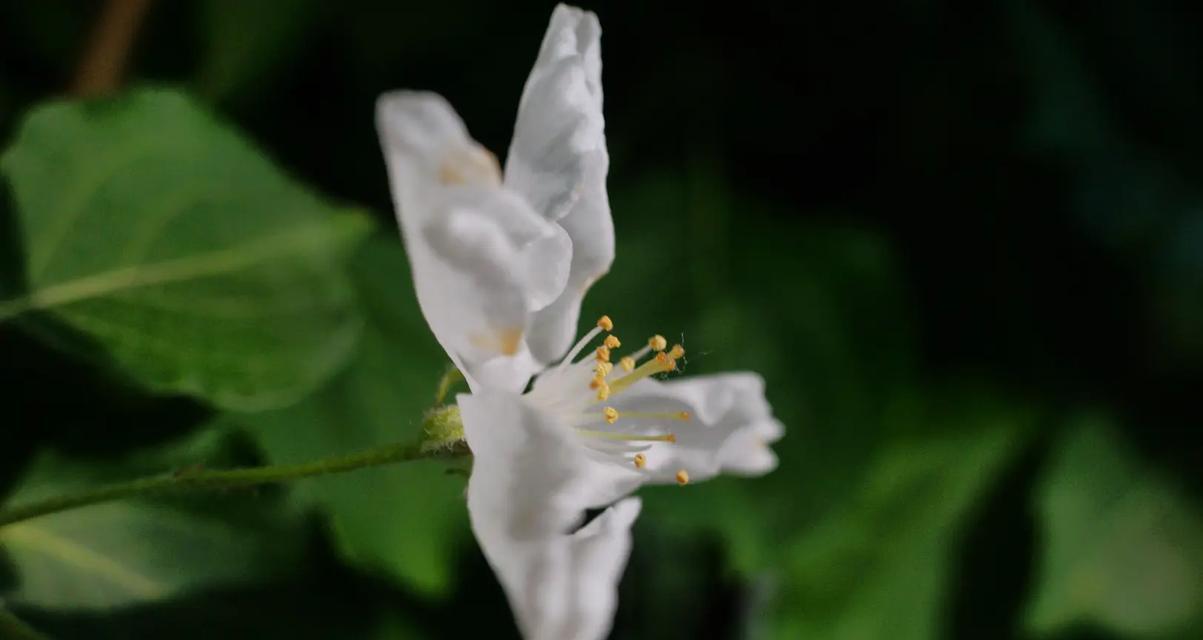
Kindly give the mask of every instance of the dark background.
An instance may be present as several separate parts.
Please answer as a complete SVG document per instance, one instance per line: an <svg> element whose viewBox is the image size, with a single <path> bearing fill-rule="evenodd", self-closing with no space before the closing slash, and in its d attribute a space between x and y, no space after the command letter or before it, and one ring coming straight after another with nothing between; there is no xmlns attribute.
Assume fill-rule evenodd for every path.
<svg viewBox="0 0 1203 640"><path fill-rule="evenodd" d="M695 335L696 369L758 368L791 435L781 445L783 467L762 491L786 517L753 524L770 530L786 519L806 531L858 484L864 461L898 431L887 418L900 393L921 395L926 406L1018 406L1034 415L1023 443L958 518L947 595L938 607L936 634L950 638L1022 636L1022 605L1035 587L1039 537L1030 496L1070 416L1081 410L1105 411L1135 458L1169 479L1195 504L1203 491L1199 393L1203 386L1203 17L1190 2L1001 2L601 4L605 109L619 253L612 275L590 297L590 308ZM128 82L184 86L249 135L291 174L334 198L366 205L391 224L391 207L372 120L375 95L392 88L423 88L447 96L480 142L504 155L520 93L552 6L541 2L479 3L444 0L436 3L158 2L152 6L128 64ZM465 543L452 596L439 600L340 565L314 522L310 567L267 588L250 585L107 615L28 611L31 620L68 637L135 637L130 633L195 637L292 627L289 637L334 637L389 614L431 637L513 632L504 600L477 550ZM19 417L1 428L0 487L14 480L33 451L47 447L100 458L187 433L209 417L209 410L185 399L156 398L112 381L19 328L0 327L0 401ZM723 526L676 531L671 517L658 522L656 494L636 530L636 550L624 581L616 637L734 637L759 630L786 605L763 605L792 580L747 570ZM0 2L0 140L9 140L25 108L67 92L100 3ZM1058 637L1126 637L1087 622ZM751 546L783 543L792 535L779 530ZM708 508L704 493L680 509ZM888 522L865 535L891 536ZM957 432L955 413L942 421Z"/></svg>

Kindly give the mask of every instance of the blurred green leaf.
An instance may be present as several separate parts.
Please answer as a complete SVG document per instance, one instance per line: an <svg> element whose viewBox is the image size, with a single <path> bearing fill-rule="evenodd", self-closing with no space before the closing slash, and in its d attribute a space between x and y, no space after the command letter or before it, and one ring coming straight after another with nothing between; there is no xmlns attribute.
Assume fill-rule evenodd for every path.
<svg viewBox="0 0 1203 640"><path fill-rule="evenodd" d="M903 438L874 458L868 474L852 489L842 509L808 529L782 552L785 572L781 577L774 637L840 639L888 637L902 640L939 637L953 551L967 514L994 477L1016 451L1031 416L1021 410L985 405L977 409L942 411L924 417L954 429L935 437Z"/></svg>
<svg viewBox="0 0 1203 640"><path fill-rule="evenodd" d="M0 166L12 186L24 237L29 291L26 297L0 304L0 318L27 309L46 309L101 345L126 373L154 389L198 395L226 408L255 409L291 403L326 379L351 353L360 324L339 254L368 227L360 216L343 214L290 180L234 132L179 94L145 89L107 102L49 104L34 111L26 120Z"/></svg>
<svg viewBox="0 0 1203 640"><path fill-rule="evenodd" d="M420 630L405 617L396 611L387 611L382 617L375 630L370 636L370 640L420 640L429 636Z"/></svg>
<svg viewBox="0 0 1203 640"><path fill-rule="evenodd" d="M239 582L285 568L297 547L297 541L280 535L283 527L260 529L227 519L216 513L159 502L129 501L94 505L0 527L0 549L14 567L19 584L4 598L18 604L61 609L108 608L164 598L200 588ZM61 492L94 476L94 468L45 455L37 461L9 500L9 504L18 504ZM277 525L287 521L277 513Z"/></svg>
<svg viewBox="0 0 1203 640"><path fill-rule="evenodd" d="M1041 518L1044 542L1037 588L1029 603L1026 622L1032 631L1046 635L1075 623L1092 622L1128 635L1157 636L1184 631L1191 623L1203 622L1203 521L1171 485L1137 459L1105 420L1090 416L1065 436L1052 460L1036 496L1036 505Z"/></svg>
<svg viewBox="0 0 1203 640"><path fill-rule="evenodd" d="M10 612L0 603L0 638L7 640L42 640L47 637L35 630L22 620Z"/></svg>
<svg viewBox="0 0 1203 640"><path fill-rule="evenodd" d="M198 92L212 99L226 98L267 82L266 78L275 65L294 51L305 46L305 31L316 21L321 5L310 0L292 0L288 2L245 2L241 0L208 0L200 4L202 37L205 43L205 51L198 79Z"/></svg>
<svg viewBox="0 0 1203 640"><path fill-rule="evenodd" d="M393 442L418 440L423 413L432 403L435 388L447 362L422 319L409 280L409 270L399 239L379 236L365 243L352 267L368 317L360 352L347 371L322 391L290 408L243 418L272 462L294 462ZM456 546L468 533L462 478L445 474L446 463L418 462L365 470L297 485L296 496L328 512L339 548L353 563L391 575L417 591L441 595L450 585Z"/></svg>

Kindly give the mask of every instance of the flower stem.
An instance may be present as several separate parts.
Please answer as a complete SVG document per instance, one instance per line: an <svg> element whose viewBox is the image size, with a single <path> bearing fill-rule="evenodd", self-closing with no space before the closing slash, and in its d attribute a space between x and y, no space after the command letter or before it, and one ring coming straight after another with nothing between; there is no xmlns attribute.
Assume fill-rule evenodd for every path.
<svg viewBox="0 0 1203 640"><path fill-rule="evenodd" d="M424 451L419 444L390 444L354 453L326 458L299 464L275 465L225 470L184 470L174 473L146 477L58 496L17 506L0 512L0 527L53 513L119 499L176 492L237 489L321 475L346 472L357 469L423 459L446 458L466 455L467 449L461 446L437 451Z"/></svg>

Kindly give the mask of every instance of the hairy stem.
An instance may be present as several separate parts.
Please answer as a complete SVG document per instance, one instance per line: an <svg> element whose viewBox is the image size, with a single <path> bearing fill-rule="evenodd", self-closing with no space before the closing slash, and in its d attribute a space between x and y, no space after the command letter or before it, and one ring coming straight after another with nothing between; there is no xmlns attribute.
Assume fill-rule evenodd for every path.
<svg viewBox="0 0 1203 640"><path fill-rule="evenodd" d="M174 473L152 476L98 487L16 506L0 512L0 527L53 513L119 499L177 492L237 489L402 462L424 459L457 457L468 453L465 447L455 447L438 451L423 451L420 444L391 444L345 455L326 458L305 463L224 470L185 470Z"/></svg>

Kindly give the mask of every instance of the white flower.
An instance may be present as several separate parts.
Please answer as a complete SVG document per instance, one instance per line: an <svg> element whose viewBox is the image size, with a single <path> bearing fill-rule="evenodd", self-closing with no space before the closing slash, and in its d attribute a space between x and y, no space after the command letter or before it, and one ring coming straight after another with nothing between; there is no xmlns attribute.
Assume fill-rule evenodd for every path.
<svg viewBox="0 0 1203 640"><path fill-rule="evenodd" d="M777 460L768 445L783 434L764 397L762 379L747 372L663 383L652 376L675 371L685 351L656 335L624 357L610 318L604 317L572 346L583 295L614 261L614 235L605 185L608 167L600 80L600 29L594 14L558 5L522 95L504 177L495 157L470 138L461 120L439 95L399 90L379 98L377 121L402 234L410 257L419 303L435 335L468 382L473 393L458 396L466 440L475 455L467 502L474 532L507 595L524 636L534 639L595 639L608 634L616 604L616 588L631 546L630 528L641 507L638 498L626 497L643 483L699 481L724 471L752 475L773 470ZM586 509L605 509L582 528Z"/></svg>

